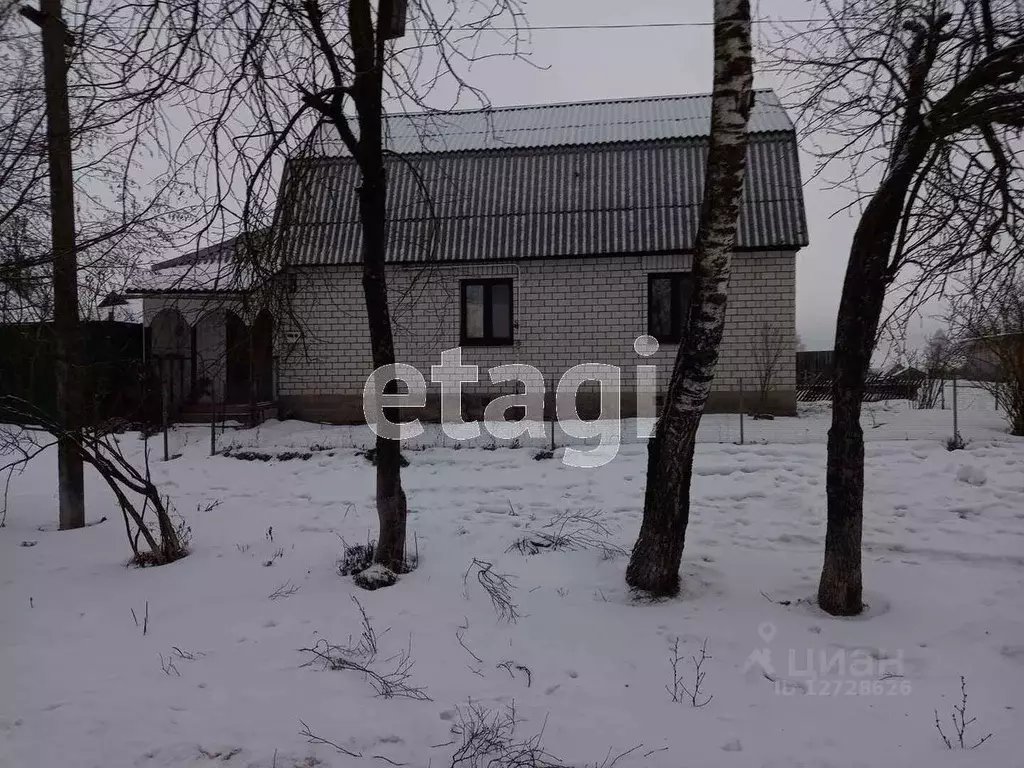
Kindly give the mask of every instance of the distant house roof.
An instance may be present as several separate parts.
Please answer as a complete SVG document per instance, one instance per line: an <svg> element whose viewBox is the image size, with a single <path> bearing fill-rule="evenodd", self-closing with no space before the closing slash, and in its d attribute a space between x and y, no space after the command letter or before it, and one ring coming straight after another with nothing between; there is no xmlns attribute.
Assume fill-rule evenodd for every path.
<svg viewBox="0 0 1024 768"><path fill-rule="evenodd" d="M896 378L912 379L914 380L928 378L927 373L913 366L897 364L884 373L885 376Z"/></svg>
<svg viewBox="0 0 1024 768"><path fill-rule="evenodd" d="M400 262L497 260L660 252L686 252L693 248L701 199L710 115L710 95L697 95L481 110L446 114L396 115L387 117L388 173L388 261ZM808 243L795 131L777 96L772 91L757 90L749 130L751 135L739 224L738 248L752 250L795 250ZM354 264L361 260L356 190L360 174L353 160L327 145L325 155L289 161L281 198L288 226L282 258L291 265Z"/></svg>

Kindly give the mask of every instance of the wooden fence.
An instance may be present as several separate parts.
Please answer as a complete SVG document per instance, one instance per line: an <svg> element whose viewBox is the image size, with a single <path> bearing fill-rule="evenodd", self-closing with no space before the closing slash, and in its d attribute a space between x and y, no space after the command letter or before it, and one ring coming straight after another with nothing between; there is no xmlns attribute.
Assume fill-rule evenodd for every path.
<svg viewBox="0 0 1024 768"><path fill-rule="evenodd" d="M108 321L90 321L81 323L80 374L84 390L83 417L86 425L117 419L138 423L158 423L160 415L159 391L152 373L144 364L142 327L137 324ZM11 423L31 423L16 403L21 399L51 416L56 416L55 391L55 348L52 328L50 323L0 325L0 421Z"/></svg>
<svg viewBox="0 0 1024 768"><path fill-rule="evenodd" d="M873 375L867 379L864 402L874 402L888 400L916 400L923 380L918 377L902 375L893 376ZM830 373L822 373L813 378L797 385L797 400L801 402L830 401L832 397L832 377Z"/></svg>

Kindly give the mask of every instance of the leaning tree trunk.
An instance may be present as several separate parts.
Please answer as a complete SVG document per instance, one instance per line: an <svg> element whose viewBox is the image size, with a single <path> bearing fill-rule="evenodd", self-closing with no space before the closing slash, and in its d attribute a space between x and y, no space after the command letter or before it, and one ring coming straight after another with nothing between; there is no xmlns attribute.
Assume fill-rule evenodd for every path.
<svg viewBox="0 0 1024 768"><path fill-rule="evenodd" d="M648 465L643 522L625 577L631 587L657 595L672 595L678 591L680 566L690 508L690 489L696 434L715 372L724 325L731 256L735 243L747 143L747 124L752 101L752 61L750 39L750 9L748 0L716 0L714 11L714 77L710 143L702 205L694 256L694 289L686 333L678 351L663 411L648 449Z"/></svg>
<svg viewBox="0 0 1024 768"><path fill-rule="evenodd" d="M864 441L860 418L865 389L887 287L891 280L890 255L908 191L927 149L927 139L922 131L905 131L897 141L905 151L893 152L898 159L869 202L859 222L852 244L838 313L834 357L832 423L828 434L826 480L827 504L827 525L824 559L818 593L819 606L832 615L856 615L862 611L862 581L861 558L864 482Z"/></svg>

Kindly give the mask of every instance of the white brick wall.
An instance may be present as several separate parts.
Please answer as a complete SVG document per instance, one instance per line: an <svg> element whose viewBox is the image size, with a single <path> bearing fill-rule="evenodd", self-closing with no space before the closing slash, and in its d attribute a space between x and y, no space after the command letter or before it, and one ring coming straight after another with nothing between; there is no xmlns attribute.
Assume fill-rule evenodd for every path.
<svg viewBox="0 0 1024 768"><path fill-rule="evenodd" d="M170 294L149 296L143 298L143 320L146 325L150 325L157 314L164 309L172 309L178 311L190 326L194 326L208 313L220 310L230 310L241 317L246 318L246 314L240 300L235 298L221 297L209 298L197 296L177 296Z"/></svg>
<svg viewBox="0 0 1024 768"><path fill-rule="evenodd" d="M512 347L464 348L463 362L481 366L481 378L487 383L486 368L504 363L523 362L539 368L549 381L574 365L588 362L612 364L623 368L623 389L633 388L636 364L656 364L660 388L667 383L677 345L663 345L653 357L642 359L633 351L634 338L647 332L647 273L689 267L689 256L661 257L625 256L521 262L517 264L402 265L389 267L388 286L398 361L416 366L429 381L430 365L439 363L441 351L459 344L459 281L466 278L507 276L514 279L515 343ZM309 269L299 273L293 301L293 318L281 318L283 336L279 336L279 394L313 396L360 395L372 366L359 266ZM762 323L769 322L781 328L788 342L774 387L791 391L795 384L795 256L794 252L738 253L734 258L726 326L715 390L737 392L742 384L751 395L755 389L753 351ZM302 335L300 342L286 341L289 332ZM476 391L498 392L497 388L481 386Z"/></svg>

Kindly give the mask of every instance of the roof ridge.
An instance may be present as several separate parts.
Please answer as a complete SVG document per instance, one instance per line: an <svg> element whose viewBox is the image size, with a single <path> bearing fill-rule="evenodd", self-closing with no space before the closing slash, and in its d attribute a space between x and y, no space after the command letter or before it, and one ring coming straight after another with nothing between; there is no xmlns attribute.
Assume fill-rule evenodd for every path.
<svg viewBox="0 0 1024 768"><path fill-rule="evenodd" d="M517 153L534 153L541 151L556 153L595 147L597 151L646 145L677 146L697 144L708 145L709 136L691 135L689 136L629 139L594 142L586 141L563 144L513 145L509 146L465 149L421 150L402 152L402 158L432 158L442 162L454 155L469 155L488 156L492 154L511 156ZM328 166L339 163L353 163L353 158L346 154L317 154L289 158L288 163L302 166L317 165ZM769 129L748 133L748 143L778 144L791 141L795 128ZM509 128L502 131L509 134L531 130L528 128ZM394 159L386 157L386 162Z"/></svg>
<svg viewBox="0 0 1024 768"><path fill-rule="evenodd" d="M556 108L614 104L645 103L660 101L692 100L711 97L713 92L700 92L702 93L668 94L640 97L610 98L576 101L542 103L481 107L465 109L408 111L385 113L385 119L393 117L437 117L483 113L506 112ZM773 88L756 88L751 90L756 94L771 94L777 96Z"/></svg>

